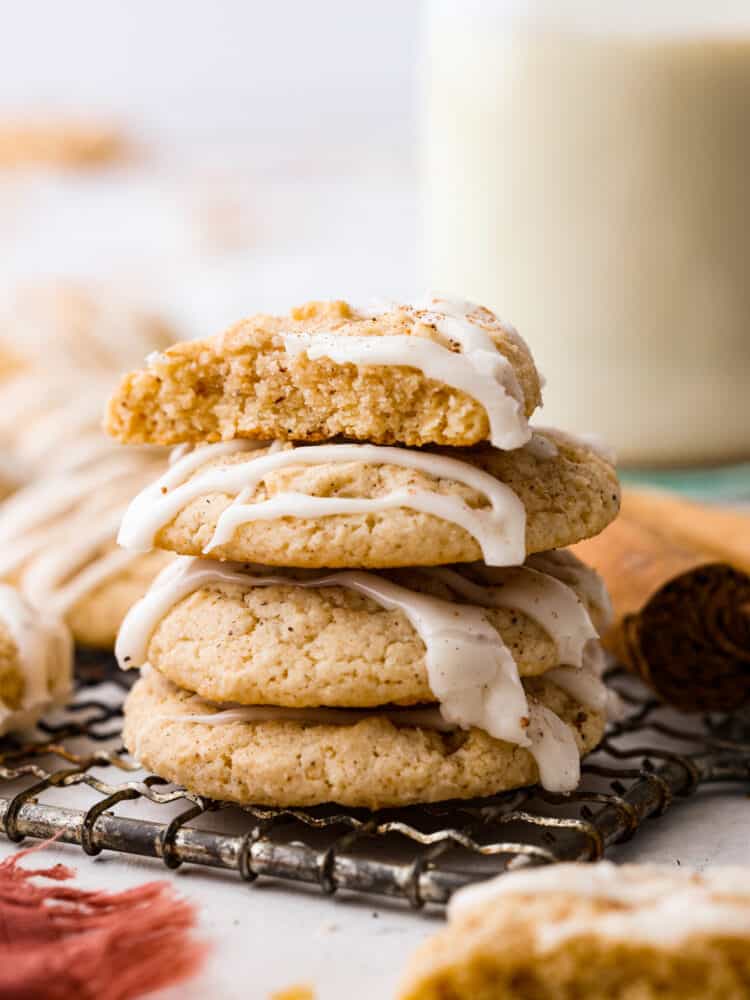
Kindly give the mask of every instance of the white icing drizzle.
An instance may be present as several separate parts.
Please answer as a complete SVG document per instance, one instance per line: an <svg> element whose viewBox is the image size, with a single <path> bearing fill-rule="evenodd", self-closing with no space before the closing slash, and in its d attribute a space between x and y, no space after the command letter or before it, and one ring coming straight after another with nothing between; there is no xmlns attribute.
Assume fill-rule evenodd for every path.
<svg viewBox="0 0 750 1000"><path fill-rule="evenodd" d="M228 494L234 497L232 504L221 513L213 536L205 548L206 553L230 540L238 526L256 520L284 517L311 518L353 513L370 513L403 507L428 513L461 526L476 539L488 565L515 565L525 558L525 508L512 489L483 471L457 459L426 452L364 444L331 444L284 449L280 447L250 461L208 469L191 479L187 478L202 464L212 459L252 449L254 442L237 440L197 449L176 462L163 477L143 490L132 502L125 514L118 539L121 545L141 552L150 549L159 530L173 519L188 503L207 494ZM369 499L309 496L295 492L281 493L265 501L247 503L257 485L270 473L289 466L350 462L396 466L423 471L432 477L460 482L487 497L490 508L473 509L459 497L422 490L400 489L382 497Z"/></svg>
<svg viewBox="0 0 750 1000"><path fill-rule="evenodd" d="M84 432L96 431L102 417L102 402L98 395L93 397L88 394L79 395L75 394L67 402L32 421L30 425L22 430L16 441L16 450L23 460L30 464L38 466L49 457L54 457L60 448L67 449L70 443ZM108 445L110 453L114 450L112 445L100 431L96 436L101 445Z"/></svg>
<svg viewBox="0 0 750 1000"><path fill-rule="evenodd" d="M18 655L24 678L24 687L21 705L18 709L12 709L0 701L0 735L15 729L22 729L34 724L48 707L68 694L71 688L72 668L72 643L67 628L56 619L48 618L37 611L13 588L5 584L0 584L0 617L18 651Z"/></svg>
<svg viewBox="0 0 750 1000"><path fill-rule="evenodd" d="M96 461L97 448L92 440L88 461L84 461L86 449L82 448L66 475L61 470L24 488L0 506L0 576L20 581L22 591L36 606L61 616L66 615L77 602L95 588L124 570L137 558L137 554L109 548L114 546L127 495L143 482L144 474L155 467L151 458L160 456L150 450L115 454L110 444L103 460Z"/></svg>
<svg viewBox="0 0 750 1000"><path fill-rule="evenodd" d="M227 725L237 723L254 723L286 721L317 725L330 725L351 726L370 718L385 718L397 727L419 727L445 732L455 731L456 726L446 721L437 707L403 708L352 709L319 707L313 708L296 708L273 706L233 706L219 707L219 711L184 714L168 714L160 715L164 720L213 725ZM196 698L197 705L208 707L209 703Z"/></svg>
<svg viewBox="0 0 750 1000"><path fill-rule="evenodd" d="M561 663L581 667L587 643L598 636L584 604L573 589L554 576L526 566L503 568L502 580L487 587L475 583L457 570L440 567L426 571L446 583L452 590L472 603L485 607L499 607L520 611L541 625L555 642Z"/></svg>
<svg viewBox="0 0 750 1000"><path fill-rule="evenodd" d="M560 452L553 438L540 433L538 428L534 428L534 432L526 446L526 451L539 461L548 461L557 457Z"/></svg>
<svg viewBox="0 0 750 1000"><path fill-rule="evenodd" d="M576 434L556 428L534 425L532 429L536 440L544 439L549 442L548 434L562 441L575 446L583 446L592 451L609 464L613 466L617 465L617 456L615 451L605 440L595 433L580 433Z"/></svg>
<svg viewBox="0 0 750 1000"><path fill-rule="evenodd" d="M21 580L21 590L36 606L48 608L56 615L63 616L87 593L125 568L137 558L137 554L117 549L97 558L99 551L114 540L123 512L122 506L106 512L81 534L75 528L64 538L57 538L54 545L40 553L27 568ZM81 571L70 576L81 567Z"/></svg>
<svg viewBox="0 0 750 1000"><path fill-rule="evenodd" d="M412 335L351 336L329 332L303 333L289 332L280 334L286 351L293 356L304 354L311 360L327 358L338 364L401 366L417 369L427 377L464 392L485 407L490 427L490 442L498 448L509 449L520 447L529 440L531 433L525 416L523 395L512 365L498 349L491 337L474 317L481 307L462 300L429 296L426 301L410 310L416 322L433 325L440 334L462 349L458 353L432 340Z"/></svg>
<svg viewBox="0 0 750 1000"><path fill-rule="evenodd" d="M147 594L130 609L119 632L115 650L118 662L125 670L147 662L150 638L157 625L174 606L191 593L208 586L236 585L246 589L258 586L298 586L302 588L344 587L365 595L384 608L402 610L423 641L430 688L440 704L441 717L447 722L463 728L478 727L494 737L528 748L537 761L544 786L553 790L571 790L578 782L580 770L578 750L571 729L543 705L527 700L514 659L481 607L450 602L409 590L373 573L342 571L305 579L283 574L254 575L236 564L181 557L163 571ZM547 588L550 604L561 610L556 616L544 607L537 571L520 576L513 569L510 588L530 610L530 615L550 624L552 638L581 666L585 647L596 636L583 606L573 595L563 597L555 579ZM498 606L491 588L463 587L464 578L452 570L431 571L469 599L480 598L486 607ZM583 704L602 704L601 683L593 674L587 683L580 685ZM568 676L563 673L560 687L564 687ZM572 629L567 623L570 617L577 623Z"/></svg>
<svg viewBox="0 0 750 1000"><path fill-rule="evenodd" d="M143 467L137 455L120 455L68 475L57 475L37 481L17 492L0 506L0 578L16 572L27 560L53 543L60 530L61 521L79 513L84 503L89 516L97 515L111 505L111 489L114 484L128 484Z"/></svg>
<svg viewBox="0 0 750 1000"><path fill-rule="evenodd" d="M606 630L614 620L614 615L611 601L602 577L567 550L561 549L531 554L526 561L527 567L556 578L582 595L589 607L593 609L598 619L600 631Z"/></svg>
<svg viewBox="0 0 750 1000"><path fill-rule="evenodd" d="M613 909L587 914L582 913L537 922L535 929L537 951L548 952L573 939L586 935L613 940L642 942L662 946L675 945L694 935L746 936L750 931L750 874L745 867L718 867L699 873L682 868L676 869L663 865L618 865L601 860L595 864L555 864L509 872L486 882L460 890L453 896L448 909L449 920L453 921L472 911L508 897L562 894L574 897L617 904Z"/></svg>

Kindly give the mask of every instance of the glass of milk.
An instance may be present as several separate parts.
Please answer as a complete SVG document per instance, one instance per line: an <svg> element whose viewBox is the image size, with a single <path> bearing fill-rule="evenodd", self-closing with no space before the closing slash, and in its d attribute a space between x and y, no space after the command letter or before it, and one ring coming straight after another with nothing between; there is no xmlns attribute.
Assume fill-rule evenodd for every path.
<svg viewBox="0 0 750 1000"><path fill-rule="evenodd" d="M610 0L603 2L432 0L427 9L425 168L427 277L431 286L487 304L516 325L529 342L547 381L542 422L581 432L596 430L616 448L624 465L684 466L750 459L750 2L746 0Z"/></svg>

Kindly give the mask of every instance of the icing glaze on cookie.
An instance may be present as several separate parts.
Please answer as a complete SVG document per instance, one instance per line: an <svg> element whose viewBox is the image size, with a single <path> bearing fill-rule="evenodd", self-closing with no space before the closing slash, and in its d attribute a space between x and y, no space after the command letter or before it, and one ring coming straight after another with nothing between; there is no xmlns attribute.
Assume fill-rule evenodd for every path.
<svg viewBox="0 0 750 1000"><path fill-rule="evenodd" d="M305 355L311 360L327 358L338 364L402 366L417 369L426 377L450 386L465 393L485 407L490 428L490 442L498 448L511 449L525 444L532 436L524 412L523 395L511 364L500 351L481 324L481 319L495 321L493 315L473 303L429 295L425 302L403 310L412 315L414 322L432 326L439 334L461 349L456 351L432 340L414 335L350 336L329 332L281 334L285 349L291 356Z"/></svg>
<svg viewBox="0 0 750 1000"><path fill-rule="evenodd" d="M198 449L176 462L164 476L141 492L132 502L124 518L118 539L122 546L144 552L152 547L156 536L186 505L205 494L224 493L234 497L230 506L221 513L213 536L203 551L207 553L230 540L238 526L254 521L287 517L310 518L357 513L375 513L396 508L407 508L427 513L459 525L476 539L488 565L515 565L525 559L525 509L512 489L483 471L457 459L417 450L362 444L334 444L284 448L277 441L267 454L243 463L210 468L190 479L190 475L202 464L219 457L257 449L257 443L240 439ZM296 465L317 465L350 462L417 469L437 479L447 479L459 482L486 496L490 508L472 509L459 497L422 490L401 489L377 498L316 497L296 492L282 492L265 501L247 503L256 487L270 472Z"/></svg>
<svg viewBox="0 0 750 1000"><path fill-rule="evenodd" d="M133 481L141 481L144 468L142 459L138 454L126 455L110 455L106 459L91 466L64 474L60 473L37 481L17 492L0 506L0 577L17 573L27 560L55 545L65 525L70 526L70 519L85 510L89 518L88 529L101 516L112 508L113 492L118 490L116 504L122 506L122 494Z"/></svg>
<svg viewBox="0 0 750 1000"><path fill-rule="evenodd" d="M536 946L541 951L553 950L570 939L588 935L618 940L647 942L664 946L684 940L692 934L745 935L750 931L750 875L745 867L718 867L700 873L658 865L618 865L604 861L594 864L556 864L509 872L489 881L460 890L452 899L448 911L451 920L505 898L518 896L569 895L576 900L586 899L613 904L611 908L583 913L573 910L572 915L538 922L536 929Z"/></svg>
<svg viewBox="0 0 750 1000"><path fill-rule="evenodd" d="M5 584L0 584L0 618L16 647L24 682L21 704L17 709L12 709L0 702L0 734L33 725L44 711L55 701L67 695L71 688L72 666L72 644L68 630L58 619L48 617L36 609L13 588Z"/></svg>
<svg viewBox="0 0 750 1000"><path fill-rule="evenodd" d="M115 651L119 664L126 669L146 663L150 638L159 621L185 596L204 587L227 585L247 588L284 584L303 588L344 587L365 595L382 607L402 610L424 643L429 685L440 704L442 719L456 726L481 728L495 738L527 747L537 760L542 781L549 789L566 790L576 786L579 776L579 756L572 732L548 709L526 698L513 656L481 607L506 606L514 593L523 611L546 628L571 666L580 669L584 664L584 651L597 637L585 607L572 591L563 598L559 581L533 570L511 569L507 595L498 598L504 587L478 587L453 570L425 570L474 603L454 603L405 588L373 573L345 571L303 578L288 574L256 575L239 565L182 557L162 572L146 595L130 611L122 624ZM580 685L586 698L603 704L600 679L592 672L587 685Z"/></svg>
<svg viewBox="0 0 750 1000"><path fill-rule="evenodd" d="M81 532L82 524L69 524L70 531L57 531L53 545L40 551L22 575L21 588L26 596L37 606L46 608L58 616L64 616L85 595L132 563L138 557L137 553L119 549L100 554L115 538L124 508L119 505L112 510L104 511Z"/></svg>

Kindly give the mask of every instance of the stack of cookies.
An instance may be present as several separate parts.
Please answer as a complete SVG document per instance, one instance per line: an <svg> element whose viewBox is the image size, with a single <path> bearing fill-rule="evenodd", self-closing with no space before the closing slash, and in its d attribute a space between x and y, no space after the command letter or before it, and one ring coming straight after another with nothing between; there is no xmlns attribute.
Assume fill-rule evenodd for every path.
<svg viewBox="0 0 750 1000"><path fill-rule="evenodd" d="M305 805L328 802L373 808L487 795L540 781L548 790L570 791L579 781L580 758L601 739L607 708L597 633L608 619L608 600L599 579L563 547L602 530L618 511L619 491L612 463L597 448L558 432L532 430L527 421L540 402L540 378L524 341L486 309L463 302L432 298L419 305L360 310L342 302L308 304L283 317L256 315L217 337L175 345L123 379L110 402L106 427L122 443L179 445L169 470L132 500L120 528L120 545L142 553L155 547L179 554L125 618L115 650L122 668L146 667L127 700L124 736L127 747L146 767L203 795L244 804Z"/></svg>

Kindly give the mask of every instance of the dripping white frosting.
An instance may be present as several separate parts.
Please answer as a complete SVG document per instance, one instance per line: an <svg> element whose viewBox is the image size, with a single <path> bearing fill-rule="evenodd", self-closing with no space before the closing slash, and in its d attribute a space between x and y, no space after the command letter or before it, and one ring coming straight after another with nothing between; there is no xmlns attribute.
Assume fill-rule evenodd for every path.
<svg viewBox="0 0 750 1000"><path fill-rule="evenodd" d="M445 582L453 591L472 603L484 607L499 607L520 611L540 624L556 643L560 662L578 667L582 665L584 649L589 641L597 638L598 634L583 603L574 590L551 573L545 573L527 566L505 568L492 585L486 586L475 583L459 571L441 566L427 571L433 576Z"/></svg>
<svg viewBox="0 0 750 1000"><path fill-rule="evenodd" d="M124 569L137 558L139 554L118 549L99 555L100 551L115 539L123 511L121 506L105 512L81 532L82 524L71 524L69 532L59 531L52 546L42 549L22 575L21 590L36 606L47 608L55 615L65 616L78 601L100 584Z"/></svg>
<svg viewBox="0 0 750 1000"><path fill-rule="evenodd" d="M549 442L555 449L556 454L558 449L548 435L549 434L561 441L566 442L574 446L584 446L592 451L609 464L613 466L617 465L617 456L615 450L601 437L594 433L580 433L576 434L556 428L535 425L532 429L535 436L535 441L542 441Z"/></svg>
<svg viewBox="0 0 750 1000"><path fill-rule="evenodd" d="M24 680L24 688L20 706L14 709L0 701L0 735L10 731L26 728L34 724L48 707L64 698L71 690L72 668L72 642L67 628L55 618L49 618L38 611L13 588L5 584L0 584L0 617L18 651L18 657Z"/></svg>
<svg viewBox="0 0 750 1000"><path fill-rule="evenodd" d="M417 369L427 377L464 392L485 407L490 427L490 442L498 448L513 449L526 443L532 435L525 416L523 395L511 363L499 350L484 328L472 318L481 309L477 305L461 300L431 296L413 309L414 321L432 325L443 336L461 348L460 353L429 339L411 335L351 336L329 332L303 333L289 332L280 334L286 351L292 356L304 354L311 360L327 358L338 364L401 366Z"/></svg>
<svg viewBox="0 0 750 1000"><path fill-rule="evenodd" d="M121 545L141 552L150 549L159 530L170 522L188 503L207 494L228 494L235 499L220 515L213 535L203 551L207 553L230 540L238 526L253 521L287 517L310 518L356 513L369 513L404 507L430 514L460 526L475 538L488 565L515 565L525 558L525 508L509 486L470 464L446 456L412 450L363 444L337 444L306 446L288 449L277 445L261 457L226 466L218 465L189 478L201 465L216 458L252 450L257 443L239 440L199 448L180 459L156 482L147 487L132 501L124 517L118 538ZM491 506L474 510L459 497L424 490L400 489L379 498L316 497L291 491L280 493L267 500L248 504L254 489L270 473L289 466L349 462L398 466L422 471L435 478L457 481L485 495Z"/></svg>
<svg viewBox="0 0 750 1000"><path fill-rule="evenodd" d="M150 449L117 454L110 444L100 460L96 462L97 442L90 440L91 448L82 447L64 475L62 468L56 468L54 474L30 484L0 505L0 575L20 584L22 592L35 606L64 617L78 601L102 583L118 574L137 558L136 553L113 549L128 494L143 483L145 475L157 467L152 459L162 457Z"/></svg>
<svg viewBox="0 0 750 1000"><path fill-rule="evenodd" d="M555 864L509 872L489 881L460 890L451 900L448 910L449 920L455 920L498 899L527 894L536 898L550 894L569 894L578 899L588 899L616 904L616 908L536 922L535 930L537 950L547 953L572 939L586 935L614 940L643 942L666 946L678 943L693 935L746 936L750 931L750 874L747 868L726 866L709 869L701 873L659 865L618 865L604 861L594 864Z"/></svg>
<svg viewBox="0 0 750 1000"><path fill-rule="evenodd" d="M456 726L446 721L437 707L357 709L316 707L304 708L295 708L275 706L233 706L227 707L219 706L219 711L168 715L159 716L167 720L210 725L228 725L238 723L256 723L280 721L287 721L318 725L333 725L350 726L369 718L385 718L397 727L418 727L444 732L456 731ZM210 703L196 697L196 707L208 708Z"/></svg>
<svg viewBox="0 0 750 1000"><path fill-rule="evenodd" d="M175 561L158 576L148 593L130 609L119 632L114 654L123 669L146 664L152 632L170 609L195 590L218 585L235 585L248 589L258 586L284 585L305 588L344 587L365 595L383 607L402 611L424 643L429 685L440 704L441 717L448 723L464 728L479 727L494 737L528 748L538 763L542 782L551 790L569 790L578 783L580 765L577 747L571 730L552 711L526 697L513 656L481 607L505 606L512 590L526 614L538 621L570 659L570 673L583 666L586 648L597 636L584 606L571 591L564 598L558 580L533 571L511 570L508 596L496 601L492 587L463 586L464 578L454 570L427 571L476 603L460 604L413 591L372 573L344 571L302 579L287 574L255 575L239 565L184 557ZM588 683L579 685L582 703L594 708L604 704L599 678L592 673ZM560 685L564 690L568 675L562 673Z"/></svg>

